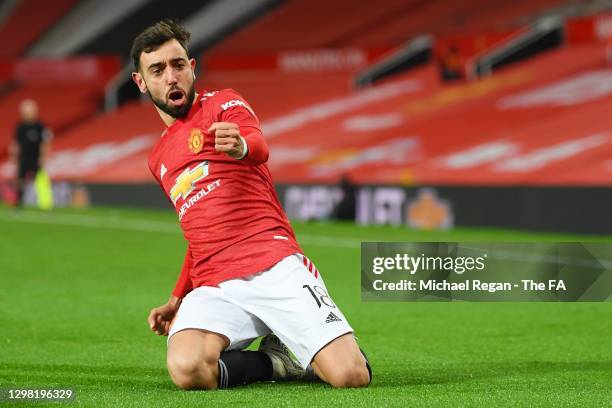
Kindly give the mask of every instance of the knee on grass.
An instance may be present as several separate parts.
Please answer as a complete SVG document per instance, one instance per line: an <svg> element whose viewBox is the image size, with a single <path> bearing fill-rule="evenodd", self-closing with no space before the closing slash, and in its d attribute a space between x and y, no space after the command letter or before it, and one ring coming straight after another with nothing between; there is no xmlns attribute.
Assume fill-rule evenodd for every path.
<svg viewBox="0 0 612 408"><path fill-rule="evenodd" d="M367 368L365 364L355 364L342 367L327 375L327 382L333 387L338 388L361 387L365 387L369 385L370 381L370 376Z"/></svg>
<svg viewBox="0 0 612 408"><path fill-rule="evenodd" d="M195 390L216 389L218 386L218 356L206 356L203 358L194 358L194 356L184 355L169 357L167 363L170 376L175 385L184 390Z"/></svg>

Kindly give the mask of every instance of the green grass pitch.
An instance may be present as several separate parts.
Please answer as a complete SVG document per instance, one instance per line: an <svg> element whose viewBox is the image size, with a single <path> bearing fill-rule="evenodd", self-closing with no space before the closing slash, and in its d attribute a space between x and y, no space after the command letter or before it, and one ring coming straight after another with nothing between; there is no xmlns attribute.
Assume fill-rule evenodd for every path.
<svg viewBox="0 0 612 408"><path fill-rule="evenodd" d="M391 227L359 227L349 224L295 224L296 232L307 255L317 264L333 297L352 324L374 367L374 381L368 389L335 390L323 384L293 383L263 383L224 391L184 392L175 388L165 370L165 339L149 332L145 319L151 307L166 301L181 264L185 246L172 211L162 212L104 208L84 211L56 211L49 213L0 209L0 387L75 387L77 394L76 406L177 407L196 406L427 406L612 406L612 303L365 303L360 300L360 240L418 241L515 240L584 240L589 237L553 234L535 234L498 230L457 230L446 232L419 233Z"/></svg>

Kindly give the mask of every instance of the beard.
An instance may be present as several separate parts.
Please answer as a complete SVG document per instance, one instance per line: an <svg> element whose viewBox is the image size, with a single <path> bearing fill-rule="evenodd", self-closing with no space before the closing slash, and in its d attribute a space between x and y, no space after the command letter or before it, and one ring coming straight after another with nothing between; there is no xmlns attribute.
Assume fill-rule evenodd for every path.
<svg viewBox="0 0 612 408"><path fill-rule="evenodd" d="M186 95L186 103L179 107L166 104L164 100L156 98L151 94L148 89L147 92L153 103L161 110L173 118L177 119L186 117L192 105L195 98L195 89L192 82L189 90Z"/></svg>

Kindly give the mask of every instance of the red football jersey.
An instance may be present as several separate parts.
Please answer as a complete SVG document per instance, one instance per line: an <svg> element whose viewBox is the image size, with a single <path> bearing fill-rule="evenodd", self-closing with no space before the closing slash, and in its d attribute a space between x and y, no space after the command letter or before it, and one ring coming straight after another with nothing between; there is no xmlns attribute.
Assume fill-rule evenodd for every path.
<svg viewBox="0 0 612 408"><path fill-rule="evenodd" d="M236 91L226 89L221 91L202 93L185 118L176 120L159 139L149 155L149 168L176 209L188 248L184 264L173 294L181 298L194 288L201 286L214 286L223 281L246 276L268 269L288 255L301 251L289 222L279 202L267 164L268 149L259 127L259 121L252 109ZM214 122L230 122L239 125L241 135L247 143L248 154L240 160L214 150L214 135L206 132Z"/></svg>

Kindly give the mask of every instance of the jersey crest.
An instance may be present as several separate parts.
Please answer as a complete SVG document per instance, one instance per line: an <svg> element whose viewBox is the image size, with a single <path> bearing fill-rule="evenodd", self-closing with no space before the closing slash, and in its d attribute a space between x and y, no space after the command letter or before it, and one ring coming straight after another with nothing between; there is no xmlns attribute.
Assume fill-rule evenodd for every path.
<svg viewBox="0 0 612 408"><path fill-rule="evenodd" d="M190 132L188 140L188 146L190 151L195 154L199 153L203 147L203 134L201 130L197 128L193 128Z"/></svg>

